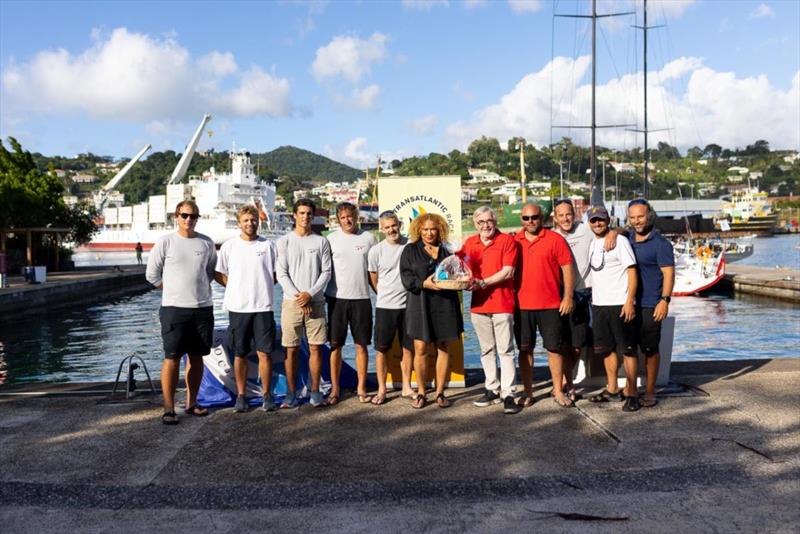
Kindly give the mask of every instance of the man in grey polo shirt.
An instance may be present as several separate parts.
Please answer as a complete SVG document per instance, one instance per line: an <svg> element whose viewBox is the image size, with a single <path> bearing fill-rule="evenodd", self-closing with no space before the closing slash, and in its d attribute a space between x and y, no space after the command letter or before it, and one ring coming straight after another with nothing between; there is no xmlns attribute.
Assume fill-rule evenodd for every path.
<svg viewBox="0 0 800 534"><path fill-rule="evenodd" d="M379 215L379 228L385 239L370 249L368 255L368 268L371 286L377 294L375 317L374 343L376 350L375 362L378 385L378 391L372 400L373 405L381 405L386 401L387 354L391 348L396 336L402 350L401 368L402 390L401 395L409 398L415 395L411 385L411 378L413 354L413 342L406 333L405 323L406 291L401 281L399 265L400 257L408 240L400 234L401 223L397 215L390 210Z"/></svg>
<svg viewBox="0 0 800 534"><path fill-rule="evenodd" d="M277 244L278 254L276 266L277 279L283 290L283 299L281 317L282 343L286 350L286 360L285 364L288 387L288 392L280 408L297 408L296 383L297 353L303 336L307 338L310 352L309 361L311 383L310 402L313 407L326 406L324 399L319 389L322 363L322 346L328 341L324 305L324 290L330 280L331 270L330 246L325 238L312 232L312 223L316 206L310 199L299 199L292 210L296 228L279 239Z"/></svg>
<svg viewBox="0 0 800 534"><path fill-rule="evenodd" d="M165 357L161 372L161 381L164 403L163 424L176 425L178 421L175 411L175 390L178 380L180 359L185 353L188 357L185 374L186 386L186 404L185 413L196 416L208 416L208 410L197 405L196 400L204 370L203 357L210 352L213 336L213 305L210 284L214 277L216 254L214 242L206 236L194 231L199 215L199 209L194 201L185 200L176 205L175 216L178 228L177 232L163 236L157 240L150 253L146 270L146 280L158 288L163 288L162 303L159 314Z"/></svg>
<svg viewBox="0 0 800 534"><path fill-rule="evenodd" d="M371 233L360 230L358 226L358 212L355 205L346 202L337 205L336 211L340 229L329 234L328 239L330 246L333 266L331 279L325 292L328 308L329 335L331 350L330 364L332 389L327 403L337 404L341 395L340 390L341 352L347 336L348 325L353 337L356 349L356 367L358 378L357 395L361 404L372 401L366 391L366 382L368 357L367 348L371 341L372 321L372 313L367 265L369 249L378 242Z"/></svg>

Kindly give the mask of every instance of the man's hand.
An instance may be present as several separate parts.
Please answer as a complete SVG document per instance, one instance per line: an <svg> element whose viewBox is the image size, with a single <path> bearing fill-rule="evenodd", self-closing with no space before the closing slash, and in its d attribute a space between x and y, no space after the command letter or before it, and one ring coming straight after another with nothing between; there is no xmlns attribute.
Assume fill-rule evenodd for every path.
<svg viewBox="0 0 800 534"><path fill-rule="evenodd" d="M616 246L618 234L617 232L612 230L607 233L604 239L604 248L607 252L613 250Z"/></svg>
<svg viewBox="0 0 800 534"><path fill-rule="evenodd" d="M654 310L653 317L655 321L660 322L667 317L669 304L665 300L660 300L656 306Z"/></svg>
<svg viewBox="0 0 800 534"><path fill-rule="evenodd" d="M304 316L306 317L310 317L312 312L312 306L310 305L306 305L301 308L302 311Z"/></svg>
<svg viewBox="0 0 800 534"><path fill-rule="evenodd" d="M308 292L303 291L297 294L295 298L295 302L296 302L298 306L302 308L307 306L310 301L311 301L312 297Z"/></svg>
<svg viewBox="0 0 800 534"><path fill-rule="evenodd" d="M624 322L629 322L634 319L635 315L635 310L633 302L626 302L623 306L620 315L620 317L624 319Z"/></svg>
<svg viewBox="0 0 800 534"><path fill-rule="evenodd" d="M561 316L565 316L571 313L574 309L574 300L572 295L566 295L562 300L560 304L559 311Z"/></svg>
<svg viewBox="0 0 800 534"><path fill-rule="evenodd" d="M436 284L433 278L434 275L432 275L425 279L423 283L423 288L436 291L440 291L440 289Z"/></svg>

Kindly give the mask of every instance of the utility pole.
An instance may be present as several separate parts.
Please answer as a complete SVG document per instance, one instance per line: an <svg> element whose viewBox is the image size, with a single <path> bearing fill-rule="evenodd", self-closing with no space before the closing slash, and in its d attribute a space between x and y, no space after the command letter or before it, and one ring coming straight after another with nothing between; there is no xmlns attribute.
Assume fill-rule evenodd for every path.
<svg viewBox="0 0 800 534"><path fill-rule="evenodd" d="M521 140L517 146L520 152L519 156L520 158L520 168L521 190L521 196L522 202L524 205L527 201L526 179L524 159L524 155L525 141Z"/></svg>

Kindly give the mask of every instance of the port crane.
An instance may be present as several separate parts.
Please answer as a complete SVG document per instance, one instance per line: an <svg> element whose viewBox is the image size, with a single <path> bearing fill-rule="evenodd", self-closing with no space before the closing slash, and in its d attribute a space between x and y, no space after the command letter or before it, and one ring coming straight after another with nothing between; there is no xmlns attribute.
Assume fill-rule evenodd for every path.
<svg viewBox="0 0 800 534"><path fill-rule="evenodd" d="M143 155L152 147L149 143L140 150L138 154L129 161L113 178L98 191L94 193L93 198L95 206L98 211L102 210L105 206L108 200L109 195L116 186L129 172L135 163L140 160Z"/></svg>

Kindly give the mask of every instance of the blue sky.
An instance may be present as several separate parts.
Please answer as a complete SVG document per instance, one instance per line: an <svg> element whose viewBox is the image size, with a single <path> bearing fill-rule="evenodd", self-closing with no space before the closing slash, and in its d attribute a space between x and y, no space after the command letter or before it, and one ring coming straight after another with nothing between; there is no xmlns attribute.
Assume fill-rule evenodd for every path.
<svg viewBox="0 0 800 534"><path fill-rule="evenodd" d="M214 115L200 148L230 149L232 143L259 153L287 144L309 149L355 166L373 164L378 153L386 159L466 148L471 140L484 134L504 140L519 135L540 146L565 134L584 141L585 130L551 128L551 124L578 125L589 123L589 23L573 19L553 19L553 12L588 14L590 2L567 0L347 2L1 2L0 7L0 137L16 136L28 150L69 156L83 151L129 157L147 142L157 150L182 150L205 111ZM649 59L650 128L670 128L655 136L683 148L715 142L728 147L743 146L763 137L775 148L800 148L800 1L649 0L649 24L667 24L651 32ZM631 28L633 16L603 20L598 43L598 124L641 124L641 38ZM627 149L642 142L636 135L622 129L602 131L601 143ZM599 0L598 13L635 10L641 25L641 2L629 0Z"/></svg>

